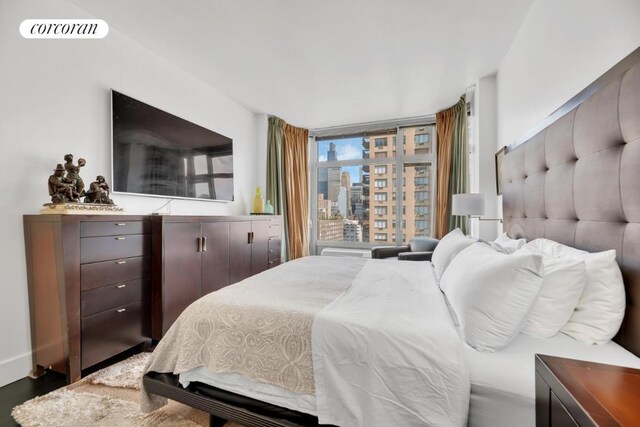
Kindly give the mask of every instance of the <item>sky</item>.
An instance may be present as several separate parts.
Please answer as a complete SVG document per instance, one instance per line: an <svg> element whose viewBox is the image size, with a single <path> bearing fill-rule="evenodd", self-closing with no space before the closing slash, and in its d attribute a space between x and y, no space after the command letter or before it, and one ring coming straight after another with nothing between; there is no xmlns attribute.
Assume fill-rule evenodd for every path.
<svg viewBox="0 0 640 427"><path fill-rule="evenodd" d="M319 162L323 162L327 160L327 153L329 149L329 144L332 142L336 144L337 160L347 160L362 159L362 137L358 137L354 138L348 138L332 140L324 140L318 142L318 158ZM342 171L346 171L350 174L351 182L352 184L360 181L359 171L361 166L351 166L349 167L342 167Z"/></svg>

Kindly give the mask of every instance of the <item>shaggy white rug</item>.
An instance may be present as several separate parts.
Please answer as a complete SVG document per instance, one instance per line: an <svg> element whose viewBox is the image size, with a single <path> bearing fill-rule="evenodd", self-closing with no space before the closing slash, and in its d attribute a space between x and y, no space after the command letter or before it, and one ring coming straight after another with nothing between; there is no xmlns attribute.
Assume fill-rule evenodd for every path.
<svg viewBox="0 0 640 427"><path fill-rule="evenodd" d="M150 353L141 353L97 372L73 384L28 401L12 409L12 417L23 427L90 427L193 427L208 426L208 414L173 401L164 407L149 414L143 414L140 410L140 382ZM243 427L234 423L227 423L226 427Z"/></svg>
<svg viewBox="0 0 640 427"><path fill-rule="evenodd" d="M135 389L140 389L140 381L142 377L144 369L151 356L152 353L144 352L133 356L121 362L108 367L86 377L92 384L100 384L112 387L130 388Z"/></svg>
<svg viewBox="0 0 640 427"><path fill-rule="evenodd" d="M153 427L157 426L186 427L201 427L196 423L188 420L179 415L156 411L150 414L142 414L137 403L91 393L70 391L64 388L29 401L13 409L12 415L19 424L24 427L64 426L85 427Z"/></svg>

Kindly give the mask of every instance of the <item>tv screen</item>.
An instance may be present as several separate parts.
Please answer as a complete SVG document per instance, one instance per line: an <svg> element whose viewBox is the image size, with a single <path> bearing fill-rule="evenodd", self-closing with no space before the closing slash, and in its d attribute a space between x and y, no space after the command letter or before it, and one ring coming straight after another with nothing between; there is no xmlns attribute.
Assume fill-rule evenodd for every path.
<svg viewBox="0 0 640 427"><path fill-rule="evenodd" d="M112 153L113 191L118 192L167 197L188 198L232 201L234 196L233 173L233 141L229 138L113 90L112 91Z"/></svg>

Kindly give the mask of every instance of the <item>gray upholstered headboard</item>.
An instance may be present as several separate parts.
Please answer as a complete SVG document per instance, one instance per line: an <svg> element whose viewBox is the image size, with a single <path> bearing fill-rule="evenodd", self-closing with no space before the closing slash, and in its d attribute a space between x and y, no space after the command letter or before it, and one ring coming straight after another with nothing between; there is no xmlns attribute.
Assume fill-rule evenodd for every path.
<svg viewBox="0 0 640 427"><path fill-rule="evenodd" d="M630 351L640 356L640 48L631 54L551 116L533 134L510 147L502 163L504 229L511 237L531 239L545 237L581 249L592 251L615 249L624 276L627 298L627 307L624 322L616 340Z"/></svg>

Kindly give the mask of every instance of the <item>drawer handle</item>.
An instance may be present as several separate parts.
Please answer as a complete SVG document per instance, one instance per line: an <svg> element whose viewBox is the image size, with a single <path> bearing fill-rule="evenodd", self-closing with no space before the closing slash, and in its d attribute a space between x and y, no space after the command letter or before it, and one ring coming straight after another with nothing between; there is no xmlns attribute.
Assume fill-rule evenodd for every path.
<svg viewBox="0 0 640 427"><path fill-rule="evenodd" d="M269 253L273 253L275 251L271 250L268 250Z"/></svg>
<svg viewBox="0 0 640 427"><path fill-rule="evenodd" d="M126 284L120 284L116 286L118 289L121 289L126 287Z"/></svg>
<svg viewBox="0 0 640 427"><path fill-rule="evenodd" d="M125 264L127 262L124 260L121 260L114 262L119 265Z"/></svg>
<svg viewBox="0 0 640 427"><path fill-rule="evenodd" d="M127 238L123 237L115 237L115 240L124 240Z"/></svg>
<svg viewBox="0 0 640 427"><path fill-rule="evenodd" d="M118 314L119 313L122 313L126 311L126 309L124 308L120 308L122 309L117 309Z"/></svg>
<svg viewBox="0 0 640 427"><path fill-rule="evenodd" d="M126 223L115 223L115 226L126 226Z"/></svg>

